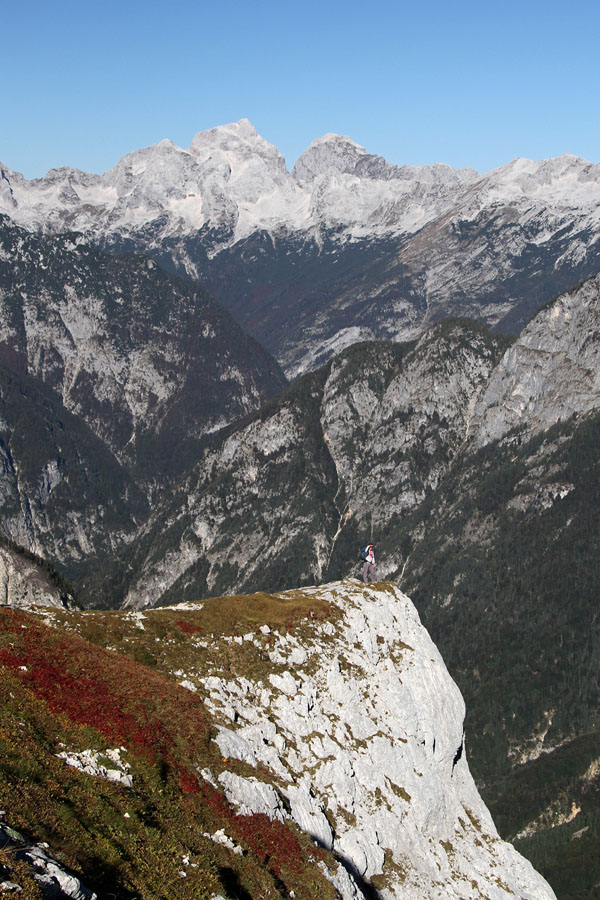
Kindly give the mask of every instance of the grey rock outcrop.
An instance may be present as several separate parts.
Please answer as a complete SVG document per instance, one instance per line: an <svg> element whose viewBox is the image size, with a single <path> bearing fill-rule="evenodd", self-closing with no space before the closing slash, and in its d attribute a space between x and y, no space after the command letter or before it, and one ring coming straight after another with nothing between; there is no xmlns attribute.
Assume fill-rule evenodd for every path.
<svg viewBox="0 0 600 900"><path fill-rule="evenodd" d="M483 894L491 900L503 900L507 897L554 900L552 889L510 845L501 841L470 776L464 748L464 703L409 599L390 584L367 588L352 580L300 591L332 605L336 612L333 620L290 633L270 630L271 655L278 660L270 677L211 675L198 681L199 691L206 692L206 704L220 730L219 748L223 757L241 760L256 768L257 776L243 777L226 770L218 777L230 801L241 814L260 813L281 821L289 816L322 846L333 850L342 867L334 879L345 899L361 897L365 883L372 883L381 898L474 900ZM261 778L261 767L275 773L275 786Z"/></svg>
<svg viewBox="0 0 600 900"><path fill-rule="evenodd" d="M588 412L600 406L600 276L596 276L583 284L564 294L541 310L508 350L493 372L475 407L471 426L474 439L479 447L501 438L514 429L527 436L575 414Z"/></svg>
<svg viewBox="0 0 600 900"><path fill-rule="evenodd" d="M58 608L68 608L75 605L72 597L51 584L46 573L40 568L39 564L16 550L0 543L0 604L23 609L28 609L39 606L46 606Z"/></svg>
<svg viewBox="0 0 600 900"><path fill-rule="evenodd" d="M72 873L68 872L66 866L50 855L48 844L31 844L17 831L3 822L0 822L0 837L3 849L7 850L20 862L25 864L42 896L48 900L97 900L97 895L89 889ZM22 888L17 882L4 880L0 885L0 892L21 894ZM0 813L3 819L7 813Z"/></svg>

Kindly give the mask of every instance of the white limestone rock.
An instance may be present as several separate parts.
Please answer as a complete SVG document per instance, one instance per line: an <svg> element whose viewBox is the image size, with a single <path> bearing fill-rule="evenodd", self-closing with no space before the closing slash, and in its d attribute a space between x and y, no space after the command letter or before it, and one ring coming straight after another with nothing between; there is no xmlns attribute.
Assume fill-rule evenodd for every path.
<svg viewBox="0 0 600 900"><path fill-rule="evenodd" d="M30 844L21 834L2 822L0 826L0 841L4 850L14 854L16 858L26 863L44 895L55 897L58 900L97 900L97 894L89 889L74 875L70 873L56 860L47 852L49 848L47 844ZM21 888L17 885L20 893Z"/></svg>
<svg viewBox="0 0 600 900"><path fill-rule="evenodd" d="M309 834L321 846L332 849L334 841L333 832L325 814L322 802L316 797L311 788L309 777L301 780L298 785L291 785L286 788L285 793L290 804L291 816L302 829Z"/></svg>
<svg viewBox="0 0 600 900"><path fill-rule="evenodd" d="M243 850L241 846L235 844L229 836L227 836L224 829L220 829L212 834L204 833L208 837L214 842L226 847L237 855L243 855ZM184 858L184 864L186 864L186 860Z"/></svg>
<svg viewBox="0 0 600 900"><path fill-rule="evenodd" d="M232 707L236 714L234 724L222 727L216 740L223 755L270 767L280 788L224 771L218 779L237 811L260 812L282 820L288 815L320 844L331 848L345 868L332 877L343 898L360 898L360 881L379 875L378 891L383 900L448 900L527 898L531 900L554 900L553 891L511 845L502 842L469 774L464 747L464 702L410 600L393 586L371 588L352 580L301 590L336 606L340 617L323 625L309 621L291 637L306 651L306 659L291 671L269 673L270 691L257 681L251 690L241 690L236 682L212 677L205 682L217 723Z"/></svg>
<svg viewBox="0 0 600 900"><path fill-rule="evenodd" d="M121 759L122 747L103 751L85 750L80 752L62 751L56 754L57 757L64 759L67 764L92 777L100 777L119 784L127 788L131 788L133 784L132 776L128 772L130 764ZM106 766L100 762L100 757L104 757L112 763L114 768Z"/></svg>
<svg viewBox="0 0 600 900"><path fill-rule="evenodd" d="M223 757L236 758L253 765L257 765L257 759L249 742L241 735L224 728L220 728L218 736L215 740L220 750Z"/></svg>
<svg viewBox="0 0 600 900"><path fill-rule="evenodd" d="M272 786L253 778L247 779L230 772L226 771L220 774L218 780L223 787L228 800L236 809L238 814L243 815L264 814L271 820L284 821L286 816L284 804L280 796Z"/></svg>

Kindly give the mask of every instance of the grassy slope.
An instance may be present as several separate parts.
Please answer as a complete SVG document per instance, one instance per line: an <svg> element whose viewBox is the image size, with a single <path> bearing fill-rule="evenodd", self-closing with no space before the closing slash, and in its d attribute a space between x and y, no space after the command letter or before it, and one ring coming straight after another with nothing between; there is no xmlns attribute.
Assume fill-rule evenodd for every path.
<svg viewBox="0 0 600 900"><path fill-rule="evenodd" d="M155 611L144 620L144 631L124 613L44 613L42 617L6 609L0 610L0 695L3 713L0 729L0 804L10 825L34 841L47 840L51 852L102 897L208 898L219 892L235 896L288 896L293 889L297 898L333 898L335 892L314 865L324 855L293 825L271 822L264 816L235 816L222 794L197 773L208 766L216 777L225 765L212 738L211 724L200 696L178 685L172 671L193 665L201 670L205 653L211 653L213 671L234 669L239 663L260 665L262 655L250 644L256 660L242 659L239 645L220 641L222 634L243 634L265 623L295 628L328 615L330 610L303 598L288 603L262 594L252 598L211 601L203 609ZM80 773L56 757L64 744L71 751L125 747L133 783L132 789ZM222 828L246 852L240 857L204 836ZM229 759L226 768L248 776L257 771ZM41 620L49 615L57 627L49 627ZM117 647L120 652L99 647L99 643ZM209 650L196 646L205 637ZM266 769L258 776L267 781Z"/></svg>

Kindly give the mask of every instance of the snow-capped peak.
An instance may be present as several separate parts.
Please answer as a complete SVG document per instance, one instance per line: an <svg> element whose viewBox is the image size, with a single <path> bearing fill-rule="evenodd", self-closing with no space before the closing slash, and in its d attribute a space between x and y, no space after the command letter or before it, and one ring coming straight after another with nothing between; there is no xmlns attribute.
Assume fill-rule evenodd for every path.
<svg viewBox="0 0 600 900"><path fill-rule="evenodd" d="M260 135L248 119L244 118L237 122L213 128L196 134L188 151L201 161L205 161L216 152L222 152L230 158L237 157L243 160L247 160L258 157L273 165L278 169L286 171L285 161L279 150Z"/></svg>
<svg viewBox="0 0 600 900"><path fill-rule="evenodd" d="M519 159L482 177L470 169L456 170L444 165L414 166L391 164L346 136L329 132L311 143L289 173L282 153L259 134L248 118L197 133L186 150L167 139L124 156L110 171L98 176L67 168L54 169L43 178L29 181L6 168L0 183L0 210L25 227L47 231L77 230L103 237L122 235L136 236L151 234L154 243L206 229L217 236L211 254L257 231L312 233L326 227L354 238L410 234L450 211L462 218L476 217L485 206L524 204L524 208L580 208L588 215L600 198L600 167L568 154L540 162Z"/></svg>
<svg viewBox="0 0 600 900"><path fill-rule="evenodd" d="M560 208L589 207L597 208L600 183L600 165L591 163L584 159L569 153L564 153L557 157L536 161L526 158L518 158L478 179L478 207L486 205L491 202L508 203L528 198L536 203Z"/></svg>
<svg viewBox="0 0 600 900"><path fill-rule="evenodd" d="M367 155L366 149L346 136L329 133L312 142L305 152L298 159L293 169L293 175L301 183L307 183L313 181L319 176L333 170L341 173L350 174L354 173L358 160Z"/></svg>

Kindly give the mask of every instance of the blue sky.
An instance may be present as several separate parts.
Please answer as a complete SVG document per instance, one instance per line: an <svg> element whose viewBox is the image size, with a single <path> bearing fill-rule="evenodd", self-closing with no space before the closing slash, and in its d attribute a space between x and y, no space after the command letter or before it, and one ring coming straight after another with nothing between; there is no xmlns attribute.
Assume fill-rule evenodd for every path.
<svg viewBox="0 0 600 900"><path fill-rule="evenodd" d="M284 154L289 168L311 141L330 131L345 134L394 163L422 164L440 162L487 171L520 156L542 159L568 151L600 163L600 4L586 0L530 0L495 2L416 0L412 2L307 0L302 3L174 0L171 4L133 0L82 3L23 0L6 5L2 15L0 161L30 178L43 175L49 168L67 164L98 173L109 169L123 154L167 137L186 148L196 132L245 117Z"/></svg>

